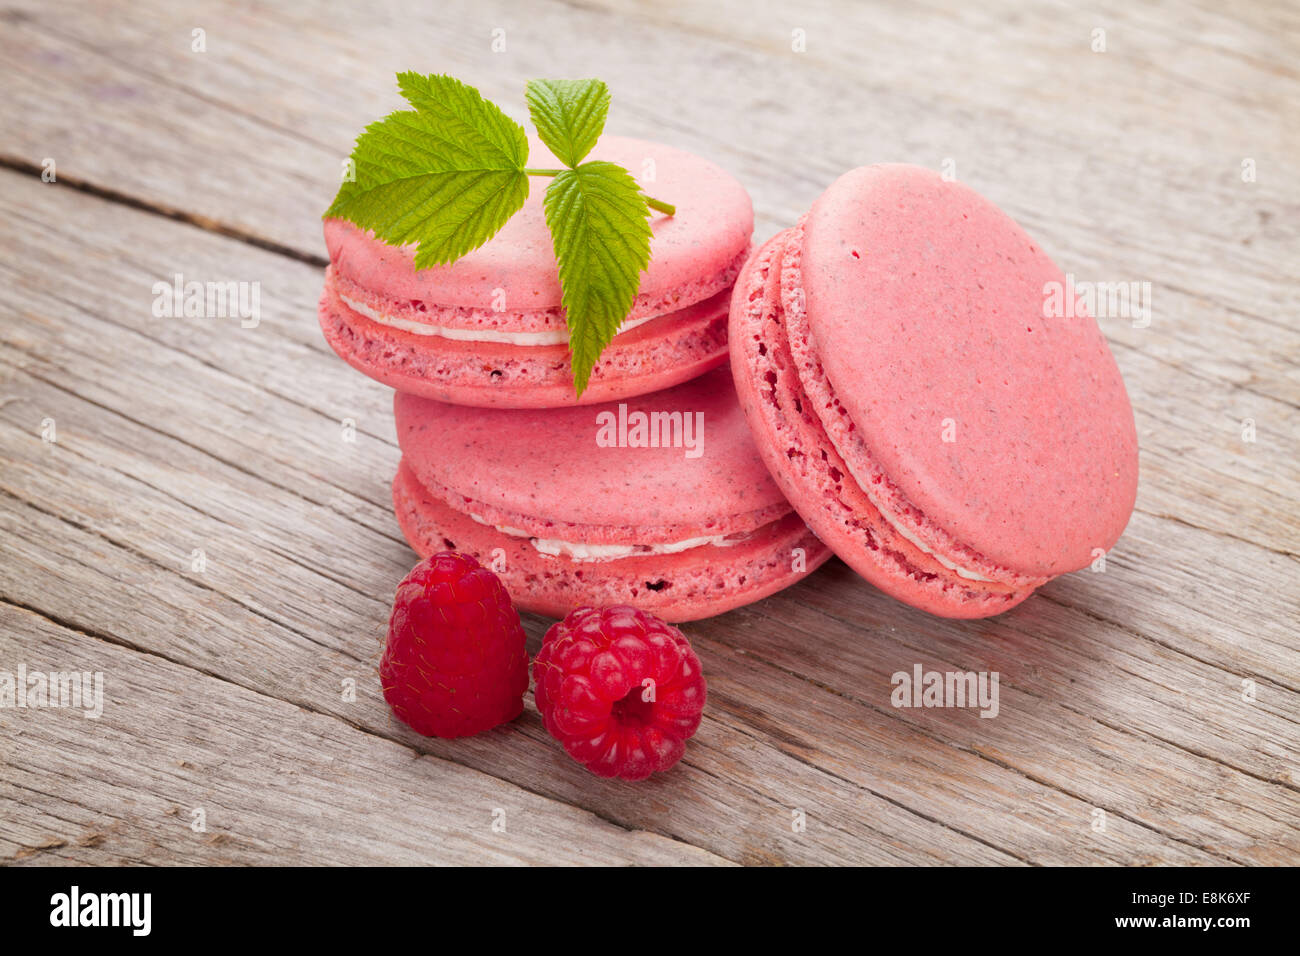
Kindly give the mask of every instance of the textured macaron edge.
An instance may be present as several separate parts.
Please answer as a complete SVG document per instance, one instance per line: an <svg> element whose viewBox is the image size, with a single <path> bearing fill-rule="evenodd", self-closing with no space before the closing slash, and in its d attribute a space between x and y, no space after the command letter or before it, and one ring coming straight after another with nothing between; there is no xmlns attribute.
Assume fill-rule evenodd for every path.
<svg viewBox="0 0 1300 956"><path fill-rule="evenodd" d="M785 327L781 267L793 230L786 230L757 249L739 276L731 304L730 323L731 359L738 396L760 452L784 494L821 540L869 582L904 602L942 616L962 618L987 617L1007 610L1024 600L1034 589L965 579L916 546L889 523L857 483L827 433L802 386Z"/></svg>
<svg viewBox="0 0 1300 956"><path fill-rule="evenodd" d="M345 275L338 266L338 253L333 251L325 282L344 303L350 299L386 317L408 322L468 332L534 333L543 332L566 332L565 310L560 305L526 309L511 308L507 289L506 307L498 309L495 302L486 301L480 306L454 305L423 298L412 299L392 296L382 284L364 285ZM655 319L706 300L731 287L752 249L747 246L720 270L666 290L638 293L625 320ZM369 241L380 242L368 234Z"/></svg>
<svg viewBox="0 0 1300 956"><path fill-rule="evenodd" d="M508 510L463 494L438 482L418 463L404 456L401 465L410 471L429 496L438 500L454 511L480 519L486 525L516 529L534 537L592 544L623 544L634 541L646 545L672 543L699 537L727 536L748 534L791 513L793 508L785 501L741 513L716 515L710 521L693 523L598 525L559 520Z"/></svg>
<svg viewBox="0 0 1300 956"><path fill-rule="evenodd" d="M393 504L400 528L413 549L423 557L441 550L456 550L474 555L500 575L518 608L558 618L577 606L629 603L675 624L710 617L762 599L798 581L829 559L831 552L793 511L737 544L726 547L707 545L670 555L637 556L602 562L579 562L540 553L524 538L510 536L478 523L429 494L409 468L400 464L393 485ZM798 570L794 570L793 550L805 552Z"/></svg>
<svg viewBox="0 0 1300 956"><path fill-rule="evenodd" d="M929 548L937 556L997 583L1014 588L1036 588L1050 579L1046 576L1028 574L998 564L953 537L916 507L879 467L837 396L820 360L816 340L808 318L801 274L806 217L788 231L781 253L779 277L782 315L787 344L803 391L829 439L856 482L886 520Z"/></svg>
<svg viewBox="0 0 1300 956"><path fill-rule="evenodd" d="M533 408L592 404L657 391L692 379L726 362L729 289L616 336L597 361L583 395L575 397L567 345L525 346L461 341L412 333L380 324L348 308L327 282L319 303L318 318L327 342L336 353L356 369L390 387L427 398L471 406Z"/></svg>

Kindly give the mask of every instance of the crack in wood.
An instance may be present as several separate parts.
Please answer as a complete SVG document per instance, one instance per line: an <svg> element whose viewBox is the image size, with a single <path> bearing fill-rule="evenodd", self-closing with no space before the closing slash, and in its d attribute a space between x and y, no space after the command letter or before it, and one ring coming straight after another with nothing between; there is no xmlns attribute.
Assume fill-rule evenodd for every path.
<svg viewBox="0 0 1300 956"><path fill-rule="evenodd" d="M60 186L125 207L197 228L204 231L242 242L248 245L320 268L328 266L328 259L318 254L307 253L273 240L265 238L231 225L153 200L146 200L97 183L60 172L57 179ZM23 158L0 153L0 166L16 173L40 178L42 167Z"/></svg>

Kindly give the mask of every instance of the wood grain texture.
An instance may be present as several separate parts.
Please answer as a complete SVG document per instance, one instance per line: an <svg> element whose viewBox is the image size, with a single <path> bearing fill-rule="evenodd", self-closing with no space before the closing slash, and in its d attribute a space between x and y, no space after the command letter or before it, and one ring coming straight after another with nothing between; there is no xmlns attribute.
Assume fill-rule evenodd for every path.
<svg viewBox="0 0 1300 956"><path fill-rule="evenodd" d="M51 667L103 673L107 689L103 715L96 720L71 710L13 710L7 732L14 749L0 791L13 812L0 823L0 852L13 862L277 864L291 860L320 865L547 863L557 843L567 843L572 863L706 864L726 862L699 849L644 831L629 830L497 778L375 738L334 719L310 713L185 666L63 628L31 612L0 605L0 652ZM32 846L30 833L45 828L59 834Z"/></svg>
<svg viewBox="0 0 1300 956"><path fill-rule="evenodd" d="M1300 98L1294 8L1261 4L1221 13L1211 5L939 6L582 3L271 4L11 4L0 30L0 128L0 442L0 665L104 670L111 699L100 722L57 711L0 711L0 862L1261 863L1300 863L1300 475L1300 305L1296 265L1300 239L1300 131L1286 110ZM1142 450L1138 511L1103 572L1067 575L1009 614L979 623L932 619L877 594L837 561L777 597L688 628L711 684L707 719L676 771L636 787L595 779L565 757L530 706L515 724L467 742L424 740L394 722L374 676L392 589L413 560L391 516L387 485L396 462L390 392L345 368L321 341L314 316L323 251L318 222L356 131L398 102L391 75L401 68L451 71L523 117L522 82L533 75L601 75L615 92L610 132L665 138L728 166L754 194L760 239L793 221L839 171L869 161L954 162L957 175L1005 206L1079 279L1152 282L1152 324L1102 320L1133 398ZM1000 715L890 707L890 675L913 666L1001 673ZM152 284L173 277L260 282L262 320L154 318ZM188 829L193 806L211 807L206 836ZM57 160L58 183L38 180L45 157ZM491 832L493 808L506 807L506 833ZM207 53L190 51L193 28L206 30ZM549 622L526 620L532 650ZM1106 53L1088 48L1096 27L1107 30Z"/></svg>

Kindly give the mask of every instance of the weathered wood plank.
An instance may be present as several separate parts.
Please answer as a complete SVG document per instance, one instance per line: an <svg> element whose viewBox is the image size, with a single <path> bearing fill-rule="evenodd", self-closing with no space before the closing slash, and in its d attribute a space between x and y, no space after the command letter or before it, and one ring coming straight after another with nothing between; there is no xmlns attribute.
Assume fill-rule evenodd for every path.
<svg viewBox="0 0 1300 956"><path fill-rule="evenodd" d="M733 727L719 701L686 760L669 779L638 788L596 780L566 757L546 734L534 710L502 732L456 743L420 738L395 722L380 699L373 661L360 660L328 644L340 638L367 642L377 658L385 613L371 613L354 626L345 620L303 636L219 594L176 580L176 574L96 534L60 526L60 519L7 500L0 516L6 540L0 547L0 594L38 610L53 602L72 625L93 624L115 639L287 701L312 712L328 713L383 738L514 781L630 827L639 818L658 831L695 844L722 847L728 857L748 862L1013 862L1015 857L879 798L785 754L738 720ZM794 808L804 808L810 816L808 833L794 834L789 828ZM744 713L771 706L766 697L746 688ZM6 571L11 564L31 569L35 576L16 580ZM356 702L342 700L343 681L356 682ZM1061 799L1044 789L1039 815ZM711 679L725 681L728 673L707 659ZM557 841L553 862L567 861L569 852ZM1136 842L1157 842L1137 831ZM60 541L59 548L31 543Z"/></svg>
<svg viewBox="0 0 1300 956"><path fill-rule="evenodd" d="M1300 791L1294 779L1297 714L1294 694L1287 688L1261 687L1258 692L1283 713L1270 712L1242 700L1240 684L1207 667L1197 677L1186 677L1187 664L1166 653L1148 661L1130 640L1112 648L1090 641L1083 655L1062 645L1081 638L1072 613L1049 600L1038 600L1024 612L1005 615L976 629L910 621L880 595L863 594L853 580L832 595L816 592L851 574L838 568L791 597L824 613L814 617L775 603L741 611L766 620L743 632L746 652L873 707L889 708L890 676L919 664L926 670L993 671L1000 673L1000 712L994 721L942 708L893 711L905 723L954 747L968 749L1097 806L1235 860L1277 864L1293 859L1300 850ZM736 645L734 629L721 624L707 630L710 638ZM816 737L820 748L835 746L824 735ZM1240 764L1267 779L1241 774ZM870 641L870 654L855 650ZM784 721L791 728L801 714Z"/></svg>
<svg viewBox="0 0 1300 956"><path fill-rule="evenodd" d="M561 845L567 862L591 864L718 864L727 862L700 849L644 831L625 829L502 780L355 730L348 725L171 662L68 629L30 611L0 602L0 658L6 669L22 661L31 672L99 672L103 677L103 713L95 720L72 708L0 709L4 772L0 787L0 863L305 864L534 864L553 862Z"/></svg>

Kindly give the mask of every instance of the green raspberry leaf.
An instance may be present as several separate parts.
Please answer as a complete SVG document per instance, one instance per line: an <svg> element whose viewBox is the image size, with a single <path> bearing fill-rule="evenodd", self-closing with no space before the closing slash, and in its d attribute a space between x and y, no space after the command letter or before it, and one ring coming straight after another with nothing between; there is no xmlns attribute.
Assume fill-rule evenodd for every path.
<svg viewBox="0 0 1300 956"><path fill-rule="evenodd" d="M451 77L404 72L397 75L400 90L416 110L396 112L366 128L352 153L356 179L343 183L326 216L346 219L391 244L419 243L414 262L417 269L453 262L489 240L523 204L528 194L528 140L524 129L473 88Z"/></svg>
<svg viewBox="0 0 1300 956"><path fill-rule="evenodd" d="M543 142L566 167L576 167L589 153L603 131L610 103L610 94L606 83L597 79L575 80L543 80L528 80L525 93L531 117Z"/></svg>
<svg viewBox="0 0 1300 956"><path fill-rule="evenodd" d="M559 269L559 278L570 337L570 348L576 395L581 396L599 356L630 311L639 285L639 275L649 263L651 234L648 203L632 176L622 167L609 162L593 161L560 172L550 183L544 197L544 211Z"/></svg>

